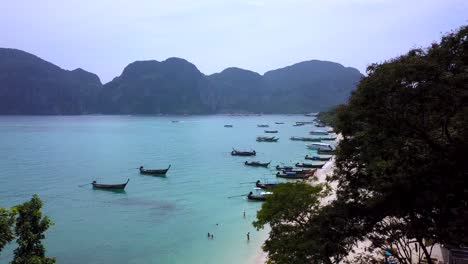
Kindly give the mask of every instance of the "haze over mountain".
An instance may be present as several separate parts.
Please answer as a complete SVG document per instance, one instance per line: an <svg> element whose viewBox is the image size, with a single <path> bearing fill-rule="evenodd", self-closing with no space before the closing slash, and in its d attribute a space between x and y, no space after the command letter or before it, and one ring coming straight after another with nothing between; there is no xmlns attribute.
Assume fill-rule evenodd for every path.
<svg viewBox="0 0 468 264"><path fill-rule="evenodd" d="M237 112L276 113L300 113L323 110L337 104L344 103L362 76L358 70L332 62L315 60L302 62L283 68L267 72L263 75L239 68L228 68L219 73L204 75L191 63L181 58L170 58L164 61L137 61L128 65L118 77L103 85L96 75L80 69L68 71L24 51L0 48L0 114L30 114L34 115L49 114L55 115L100 113L109 114L204 114Z"/></svg>

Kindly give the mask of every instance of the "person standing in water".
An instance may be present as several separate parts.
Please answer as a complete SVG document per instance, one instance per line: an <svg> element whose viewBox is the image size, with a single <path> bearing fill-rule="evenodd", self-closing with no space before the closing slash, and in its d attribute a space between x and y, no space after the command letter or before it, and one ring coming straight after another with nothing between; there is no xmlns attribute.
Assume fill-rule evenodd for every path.
<svg viewBox="0 0 468 264"><path fill-rule="evenodd" d="M246 216L245 210L243 213L243 218L247 217Z"/></svg>
<svg viewBox="0 0 468 264"><path fill-rule="evenodd" d="M250 239L250 232L248 232L247 235L247 241L251 240Z"/></svg>

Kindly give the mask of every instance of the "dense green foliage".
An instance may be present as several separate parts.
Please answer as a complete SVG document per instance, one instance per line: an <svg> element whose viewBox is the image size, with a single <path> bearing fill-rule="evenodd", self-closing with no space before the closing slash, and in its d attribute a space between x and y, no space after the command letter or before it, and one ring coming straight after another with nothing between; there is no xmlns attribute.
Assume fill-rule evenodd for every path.
<svg viewBox="0 0 468 264"><path fill-rule="evenodd" d="M45 249L41 242L44 237L44 233L52 223L50 219L46 216L43 217L41 212L42 202L37 195L33 195L31 200L15 207L18 215L16 219L15 233L17 237L16 241L18 245L14 252L14 258L11 264L50 264L55 263L55 258L51 258L45 257Z"/></svg>
<svg viewBox="0 0 468 264"><path fill-rule="evenodd" d="M13 227L15 218L14 213L10 210L8 210L4 208L0 208L0 253L6 244L7 244L14 239L14 235L12 227Z"/></svg>
<svg viewBox="0 0 468 264"><path fill-rule="evenodd" d="M129 64L120 75L103 86L97 76L80 69L69 71L60 68L31 54L17 50L0 48L0 114L81 114L94 113L117 114L199 114L255 112L260 113L301 113L322 110L346 100L362 75L356 69L344 67L340 64L323 61L306 61L287 67L268 72L263 75L238 68L229 68L221 72L207 76L200 72L191 62L178 58L170 58L164 61L139 61Z"/></svg>
<svg viewBox="0 0 468 264"><path fill-rule="evenodd" d="M368 69L368 76L363 78L347 105L339 109L336 120L336 130L344 136L339 144L336 157L336 170L330 179L338 183L336 201L315 211L310 223L321 223L326 232L321 232L313 225L307 225L302 233L319 231L309 237L297 236L299 243L313 245L328 238L337 246L326 252L316 247L318 253L310 253L311 262L317 263L341 260L343 252L359 240L368 239L373 243L373 247L391 250L401 263L412 263L404 251L407 244L399 248L393 247L401 242L417 244L421 250L422 258L431 263L430 252L426 247L429 242L456 246L468 243L468 184L466 180L468 169L466 158L468 154L468 106L468 26L443 36L441 41L426 49L415 49L402 56L380 64L373 64ZM298 247L288 247L293 238L283 239L291 230L280 230L280 233L273 233L264 249L273 254L272 263L286 263L287 258L302 252ZM261 219L271 206L272 200L267 200L259 215ZM306 214L310 214L309 206L315 207L316 202L312 200L302 205ZM287 204L274 213L279 216L291 210ZM303 197L295 197L306 201L311 198L305 192ZM268 218L261 223L271 223L275 218ZM329 255L328 261L321 257ZM299 210L295 215L302 215Z"/></svg>

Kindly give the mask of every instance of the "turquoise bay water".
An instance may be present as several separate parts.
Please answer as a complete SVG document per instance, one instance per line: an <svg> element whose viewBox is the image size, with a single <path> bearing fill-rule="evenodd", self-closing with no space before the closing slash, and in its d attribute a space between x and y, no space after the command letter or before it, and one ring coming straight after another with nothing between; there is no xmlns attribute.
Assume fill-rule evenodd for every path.
<svg viewBox="0 0 468 264"><path fill-rule="evenodd" d="M34 192L39 194L45 204L43 210L55 223L46 234L47 255L56 257L59 263L75 264L114 263L250 263L267 235L267 230L256 232L251 224L262 203L248 202L242 197L227 199L228 196L248 193L254 185L239 183L260 180L275 181L274 169L247 167L242 164L249 157L234 157L230 155L232 147L243 149L255 149L258 155L251 159L287 165L305 161L304 156L313 152L306 149L304 142L290 141L290 136L306 136L312 125L293 127L293 122L311 119L303 116L278 116L237 117L219 116L170 117L125 116L0 117L0 206L7 207L29 200ZM105 183L124 183L128 177L130 181L123 193L92 189L91 185L77 187L93 180ZM142 176L134 169L142 165L148 168L164 168L173 164L166 177ZM264 129L279 130L279 134L266 134L280 137L279 143L263 143L254 141L257 135L264 135ZM0 263L6 263L11 260L15 245L11 244L0 254ZM207 240L207 232L214 233L214 240ZM256 124L269 124L271 128L258 128ZM246 232L252 233L250 242L246 241ZM224 124L233 124L234 128L224 128ZM286 123L275 126L274 121ZM171 120L181 120L173 124Z"/></svg>

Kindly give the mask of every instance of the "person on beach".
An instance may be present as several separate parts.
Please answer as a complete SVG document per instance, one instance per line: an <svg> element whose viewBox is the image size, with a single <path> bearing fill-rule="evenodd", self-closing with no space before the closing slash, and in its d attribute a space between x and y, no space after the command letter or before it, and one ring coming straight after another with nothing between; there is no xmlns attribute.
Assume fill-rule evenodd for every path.
<svg viewBox="0 0 468 264"><path fill-rule="evenodd" d="M211 239L214 239L214 235L212 233L211 235Z"/></svg>
<svg viewBox="0 0 468 264"><path fill-rule="evenodd" d="M246 215L245 210L243 213L243 216L245 219Z"/></svg>
<svg viewBox="0 0 468 264"><path fill-rule="evenodd" d="M207 234L208 240L211 236L209 232L208 231L208 236Z"/></svg>
<svg viewBox="0 0 468 264"><path fill-rule="evenodd" d="M251 240L250 239L250 232L248 232L247 235L247 241Z"/></svg>

